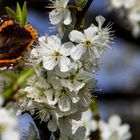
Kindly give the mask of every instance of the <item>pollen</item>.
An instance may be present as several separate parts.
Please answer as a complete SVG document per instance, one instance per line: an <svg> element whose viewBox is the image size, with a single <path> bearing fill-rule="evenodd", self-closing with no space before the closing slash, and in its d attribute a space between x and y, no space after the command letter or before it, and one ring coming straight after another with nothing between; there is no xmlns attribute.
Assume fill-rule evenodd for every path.
<svg viewBox="0 0 140 140"><path fill-rule="evenodd" d="M93 46L93 42L91 40L87 39L86 41L85 39L85 43L86 47L92 47Z"/></svg>
<svg viewBox="0 0 140 140"><path fill-rule="evenodd" d="M54 56L57 61L60 57L62 55L57 51L55 52L54 52L53 56Z"/></svg>

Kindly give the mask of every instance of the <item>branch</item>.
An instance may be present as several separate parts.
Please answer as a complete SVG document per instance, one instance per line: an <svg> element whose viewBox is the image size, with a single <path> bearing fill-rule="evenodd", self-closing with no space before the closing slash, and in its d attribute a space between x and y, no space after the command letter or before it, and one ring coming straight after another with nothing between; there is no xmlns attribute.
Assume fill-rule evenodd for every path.
<svg viewBox="0 0 140 140"><path fill-rule="evenodd" d="M82 11L78 11L76 15L76 23L74 29L78 30L82 30L80 29L82 24L82 23L89 8L93 1L94 0L88 0L85 6ZM82 26L82 28L83 28L83 27Z"/></svg>

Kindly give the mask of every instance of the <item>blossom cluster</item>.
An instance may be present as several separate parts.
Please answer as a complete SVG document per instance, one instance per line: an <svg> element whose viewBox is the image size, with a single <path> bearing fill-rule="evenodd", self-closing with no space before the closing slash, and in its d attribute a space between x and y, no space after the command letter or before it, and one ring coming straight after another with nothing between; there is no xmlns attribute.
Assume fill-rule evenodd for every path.
<svg viewBox="0 0 140 140"><path fill-rule="evenodd" d="M93 112L89 109L85 112L83 112L82 116L80 121L78 121L72 120L72 127L73 131L76 131L79 127L84 126L86 127L86 137L88 138L91 132L94 133L99 130L100 132L100 134L99 135L101 140L113 140L115 137L115 140L128 140L130 139L132 135L130 131L130 128L128 124L122 124L121 125L122 121L120 117L121 116L115 115L110 116L108 122L105 122L105 121L101 119L98 121L94 120L93 117Z"/></svg>
<svg viewBox="0 0 140 140"><path fill-rule="evenodd" d="M98 69L98 61L108 47L111 38L110 33L110 28L103 26L105 18L101 16L96 16L97 27L95 24L91 24L86 30L80 31L74 29L69 33L68 37L67 42L63 42L63 38L59 38L59 34L48 36L50 35L40 36L38 39L38 44L31 51L29 59L30 66L35 68L36 74L29 78L24 88L19 91L22 93L26 93L26 96L20 102L20 106L22 111L28 110L32 114L34 114L43 121L48 122L48 128L51 132L55 132L59 128L61 135L61 140L74 139L74 140L78 139L82 140L86 136L85 134L86 130L84 126L79 128L74 132L72 129L72 120L80 120L82 113L88 109L91 102L91 98L92 96L91 91L96 85L96 79L92 76ZM68 1L63 1L56 0L52 6L56 7L49 15L51 23L55 25L63 24L67 25L71 23L71 19L70 12L67 7Z"/></svg>
<svg viewBox="0 0 140 140"><path fill-rule="evenodd" d="M24 86L20 89L18 89L18 94L25 95L19 98L17 102L12 104L12 109L17 110L17 114L27 111L32 115L44 122L48 122L47 123L48 130L52 132L51 138L52 136L55 140L55 133L58 129L60 132L60 140L85 140L89 139L90 131L95 131L100 128L101 136L101 140L111 140L112 134L118 136L118 140L126 140L130 138L129 130L129 126L120 126L120 118L114 119L118 121L116 129L112 129L112 121L109 121L109 126L104 122L97 122L93 120L93 116L89 115L89 119L84 120L84 112L89 109L92 101L92 91L94 87L96 87L97 80L95 79L94 74L98 71L99 67L99 60L108 47L109 48L111 47L109 45L112 38L110 30L111 28L110 26L102 27L105 21L105 17L99 16L95 17L96 25L92 23L88 28L80 31L74 28L69 32L67 37L60 35L60 31L58 34L41 36L38 38L37 45L34 46L26 57L28 63L24 65L27 68L34 68L35 72L31 77L29 77ZM9 136L13 136L14 140L19 140L19 133L17 130L17 120L10 111L2 107L4 100L2 96L3 89L5 85L9 83L9 78L8 80L4 78L0 74L0 139L4 140L8 140ZM69 0L51 0L52 4L48 7L55 8L49 13L49 17L51 24L61 28L70 25L72 22L71 12L70 11L68 5ZM89 114L86 111L86 116ZM126 136L124 139L124 134Z"/></svg>
<svg viewBox="0 0 140 140"><path fill-rule="evenodd" d="M139 25L140 21L140 1L138 0L110 0L110 3L112 7L118 11L119 8L122 13L123 11L123 14L126 14L127 19L131 25L132 27L132 31L133 35L137 37L138 36L140 35L140 23Z"/></svg>

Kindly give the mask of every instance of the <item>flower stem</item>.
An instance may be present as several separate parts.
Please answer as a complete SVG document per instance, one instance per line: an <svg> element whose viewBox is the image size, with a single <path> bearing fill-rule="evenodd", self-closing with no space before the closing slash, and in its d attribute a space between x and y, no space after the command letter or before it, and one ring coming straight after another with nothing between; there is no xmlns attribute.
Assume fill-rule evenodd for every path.
<svg viewBox="0 0 140 140"><path fill-rule="evenodd" d="M100 120L100 116L99 111L98 103L95 99L95 101L91 103L91 109L94 115L94 119L98 122Z"/></svg>
<svg viewBox="0 0 140 140"><path fill-rule="evenodd" d="M94 102L91 102L91 106L90 106L93 113L93 119L97 122L97 126L98 125L100 118L99 110L98 103L94 98ZM100 132L99 127L96 131L91 134L91 140L92 140L93 137L94 139L95 140L101 140L100 137Z"/></svg>
<svg viewBox="0 0 140 140"><path fill-rule="evenodd" d="M82 29L81 29L81 25L82 25L83 21L88 10L93 1L94 0L88 0L85 6L82 11L77 11L76 18L76 23L74 29L79 30L81 30L84 28L82 26Z"/></svg>

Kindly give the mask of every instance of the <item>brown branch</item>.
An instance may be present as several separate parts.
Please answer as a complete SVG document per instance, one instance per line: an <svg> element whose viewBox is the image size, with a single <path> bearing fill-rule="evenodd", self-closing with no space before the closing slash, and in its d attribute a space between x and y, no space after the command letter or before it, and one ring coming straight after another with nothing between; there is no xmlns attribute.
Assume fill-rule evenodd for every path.
<svg viewBox="0 0 140 140"><path fill-rule="evenodd" d="M77 11L76 18L76 23L74 29L79 30L81 30L82 23L89 8L93 1L94 0L88 0L85 6L82 11ZM82 28L83 28L83 27L82 26Z"/></svg>

